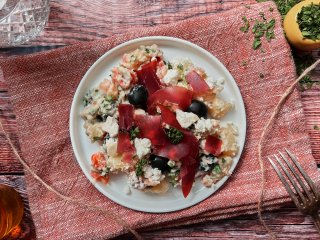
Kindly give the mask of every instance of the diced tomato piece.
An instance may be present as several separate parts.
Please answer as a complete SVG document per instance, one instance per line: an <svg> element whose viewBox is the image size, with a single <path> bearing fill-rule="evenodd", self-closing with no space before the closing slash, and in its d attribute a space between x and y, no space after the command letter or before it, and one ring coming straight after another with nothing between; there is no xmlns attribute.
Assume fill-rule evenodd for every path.
<svg viewBox="0 0 320 240"><path fill-rule="evenodd" d="M194 158L190 156L187 156L181 159L181 161L182 163L180 171L180 175L182 182L182 191L185 198L187 197L191 190L199 164L199 161Z"/></svg>
<svg viewBox="0 0 320 240"><path fill-rule="evenodd" d="M145 86L149 94L150 95L155 92L161 88L160 83L160 81L157 75L156 74L156 70L157 62L156 60L142 66L140 70L137 70L137 74L139 83Z"/></svg>
<svg viewBox="0 0 320 240"><path fill-rule="evenodd" d="M98 173L93 171L91 171L91 175L96 181L101 182L104 184L107 184L109 181L109 177L110 179L109 175L102 176Z"/></svg>
<svg viewBox="0 0 320 240"><path fill-rule="evenodd" d="M206 139L204 150L214 155L215 156L219 156L221 153L222 142L218 137L209 135Z"/></svg>
<svg viewBox="0 0 320 240"><path fill-rule="evenodd" d="M139 128L140 132L140 137L143 138L147 138L151 140L152 145L156 146L163 145L167 142L167 138L162 128L161 123L161 116L157 115L146 115L138 114L136 115L135 116L135 125Z"/></svg>
<svg viewBox="0 0 320 240"><path fill-rule="evenodd" d="M161 110L161 118L162 122L167 124L171 126L172 127L176 128L180 130L184 130L183 129L179 123L176 118L176 114L166 107L159 105L159 107Z"/></svg>
<svg viewBox="0 0 320 240"><path fill-rule="evenodd" d="M118 134L118 140L117 151L119 154L130 153L135 152L135 149L130 140L130 136L129 132L121 132L121 130Z"/></svg>
<svg viewBox="0 0 320 240"><path fill-rule="evenodd" d="M133 105L129 104L119 104L118 108L119 114L119 129L122 130L130 130L131 128L134 124L134 116L133 118L134 113L134 109Z"/></svg>
<svg viewBox="0 0 320 240"><path fill-rule="evenodd" d="M105 166L105 160L106 162L105 155L101 152L96 152L98 153L94 153L91 157L91 163L93 167L97 169L101 168Z"/></svg>
<svg viewBox="0 0 320 240"><path fill-rule="evenodd" d="M159 105L167 106L172 107L172 106L182 110L185 110L191 103L192 98L193 94L192 91L189 90L183 87L175 86L173 87L168 87L160 89L152 94L148 99L148 109L149 113L155 113L156 106Z"/></svg>
<svg viewBox="0 0 320 240"><path fill-rule="evenodd" d="M186 75L186 79L191 86L195 94L197 94L197 95L205 93L211 89L209 87L203 78L195 71L191 71Z"/></svg>

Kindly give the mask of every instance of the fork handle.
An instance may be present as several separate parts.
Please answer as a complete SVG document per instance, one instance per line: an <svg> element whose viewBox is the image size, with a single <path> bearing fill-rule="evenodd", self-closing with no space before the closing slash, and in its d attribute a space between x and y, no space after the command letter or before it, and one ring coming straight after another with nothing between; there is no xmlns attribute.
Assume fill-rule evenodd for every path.
<svg viewBox="0 0 320 240"><path fill-rule="evenodd" d="M319 233L320 233L320 218L318 212L314 214L313 213L312 217L314 221L314 223Z"/></svg>

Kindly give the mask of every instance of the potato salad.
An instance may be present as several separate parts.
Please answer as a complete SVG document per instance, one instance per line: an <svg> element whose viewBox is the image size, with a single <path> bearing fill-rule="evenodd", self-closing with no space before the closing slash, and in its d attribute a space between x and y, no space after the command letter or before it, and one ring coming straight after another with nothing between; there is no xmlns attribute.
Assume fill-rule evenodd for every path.
<svg viewBox="0 0 320 240"><path fill-rule="evenodd" d="M222 120L228 112L233 111L234 106L232 102L224 99L220 96L224 83L223 79L217 79L213 76L208 76L205 70L189 59L182 56L174 59L166 59L162 50L156 45L141 46L137 49L124 54L118 66L113 67L110 73L106 73L106 78L97 86L87 92L83 99L83 108L81 115L84 121L84 128L89 139L101 146L99 151L92 154L90 162L92 166L91 176L96 180L106 184L112 180L112 176L118 174L126 174L128 185L126 193L130 194L132 189L157 193L164 193L171 187L180 188L184 197L188 196L195 181L201 181L203 185L209 188L228 174L234 158L238 153L239 149L237 141L238 129L232 122L226 122Z"/></svg>

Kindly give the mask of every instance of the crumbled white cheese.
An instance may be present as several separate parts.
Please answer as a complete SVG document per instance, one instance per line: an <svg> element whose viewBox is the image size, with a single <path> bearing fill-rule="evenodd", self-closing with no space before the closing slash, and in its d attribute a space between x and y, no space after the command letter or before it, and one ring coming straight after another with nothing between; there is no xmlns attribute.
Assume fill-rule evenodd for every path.
<svg viewBox="0 0 320 240"><path fill-rule="evenodd" d="M184 112L178 109L177 111L176 109L176 118L179 123L183 128L187 128L197 121L199 120L199 118L196 114L187 112Z"/></svg>
<svg viewBox="0 0 320 240"><path fill-rule="evenodd" d="M203 185L207 187L212 187L212 186L214 183L214 179L208 175L205 175L202 180Z"/></svg>
<svg viewBox="0 0 320 240"><path fill-rule="evenodd" d="M175 161L171 160L169 160L167 164L168 164L169 167L173 168L175 165Z"/></svg>
<svg viewBox="0 0 320 240"><path fill-rule="evenodd" d="M137 155L139 159L143 158L146 155L150 153L151 149L151 141L149 139L145 138L141 139L139 138L135 138L134 141L134 143Z"/></svg>
<svg viewBox="0 0 320 240"><path fill-rule="evenodd" d="M202 151L206 154L210 154L208 152L204 150L206 142L206 140L204 139L199 141L199 146Z"/></svg>
<svg viewBox="0 0 320 240"><path fill-rule="evenodd" d="M144 175L145 180L144 181L145 185L150 186L155 186L159 184L165 177L166 176L162 174L161 170L157 169L158 168L153 168L149 165L147 165L143 167Z"/></svg>
<svg viewBox="0 0 320 240"><path fill-rule="evenodd" d="M102 129L101 128L101 123L97 123L91 124L91 123L86 121L84 124L84 128L86 129L86 133L91 140L94 141L99 140L103 137L104 133Z"/></svg>
<svg viewBox="0 0 320 240"><path fill-rule="evenodd" d="M134 112L135 115L146 115L146 112L142 109L136 109Z"/></svg>
<svg viewBox="0 0 320 240"><path fill-rule="evenodd" d="M105 140L105 148L108 155L114 157L118 156L117 149L117 145L118 141L117 140L113 138L110 138Z"/></svg>
<svg viewBox="0 0 320 240"><path fill-rule="evenodd" d="M195 124L195 132L200 133L206 133L204 132L214 133L214 128L216 128L220 125L219 124L220 121L213 119L208 119L200 118Z"/></svg>
<svg viewBox="0 0 320 240"><path fill-rule="evenodd" d="M131 194L131 190L129 186L127 185L126 185L123 190L123 192L127 195Z"/></svg>
<svg viewBox="0 0 320 240"><path fill-rule="evenodd" d="M223 78L219 78L217 81L218 86L219 85L223 85L225 83L225 79Z"/></svg>
<svg viewBox="0 0 320 240"><path fill-rule="evenodd" d="M209 171L213 163L216 163L218 161L217 158L206 156L208 155L203 155L201 158L200 166L202 167L203 171Z"/></svg>
<svg viewBox="0 0 320 240"><path fill-rule="evenodd" d="M224 80L225 82L224 78L219 78L218 80L214 80L211 76L208 76L205 80L208 85L210 89L215 89L219 91L217 92L221 92L222 91L224 87L223 84L224 86Z"/></svg>
<svg viewBox="0 0 320 240"><path fill-rule="evenodd" d="M167 85L177 85L178 81L180 77L180 75L178 71L173 69L169 69L166 74L161 81L163 83Z"/></svg>
<svg viewBox="0 0 320 240"><path fill-rule="evenodd" d="M134 171L130 173L128 179L128 184L134 188L139 189L144 189L146 187L143 181L142 177L138 177L135 172L136 171Z"/></svg>
<svg viewBox="0 0 320 240"><path fill-rule="evenodd" d="M116 137L118 135L119 127L117 120L114 117L108 116L106 121L102 126L102 130L108 133L109 133L110 137Z"/></svg>
<svg viewBox="0 0 320 240"><path fill-rule="evenodd" d="M189 58L177 58L179 59L174 59L172 62L173 67L174 65L174 69L178 69L183 72L184 72L185 75L189 72L194 69L194 66L192 62Z"/></svg>

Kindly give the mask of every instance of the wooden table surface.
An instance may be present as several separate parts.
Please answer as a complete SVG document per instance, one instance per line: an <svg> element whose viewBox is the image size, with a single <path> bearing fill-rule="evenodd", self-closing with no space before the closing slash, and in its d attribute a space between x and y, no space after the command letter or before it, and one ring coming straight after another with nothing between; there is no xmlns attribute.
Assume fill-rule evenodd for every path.
<svg viewBox="0 0 320 240"><path fill-rule="evenodd" d="M0 49L0 57L5 58L9 56L26 54L51 49L81 41L95 40L124 32L130 28L168 23L200 15L223 11L241 5L255 3L255 0L187 0L130 0L126 1L110 0L67 0L63 1L54 0L50 2L51 9L49 21L42 35L28 45L16 48ZM155 231L145 231L139 233L146 239L228 239L234 238L241 239L267 239L268 237L259 222L256 215L251 215L213 222L207 222L193 225L163 229ZM36 232L28 206L28 197L25 188L23 168L16 160L4 138L0 132L0 182L13 186L20 192L23 197L25 205L25 215L21 225L22 231L18 239L36 239ZM274 212L263 213L267 223L280 239L320 239L319 235L310 218L302 215L291 205L287 206ZM320 126L320 90L319 86L301 93L306 119L306 124L311 140L313 154L320 167L320 131L313 126ZM7 86L0 73L0 119L4 124L5 130L9 132L17 147L18 143L15 116L7 92ZM131 239L130 235L118 237L117 239ZM319 79L319 70L313 74ZM319 56L319 52L313 53Z"/></svg>

